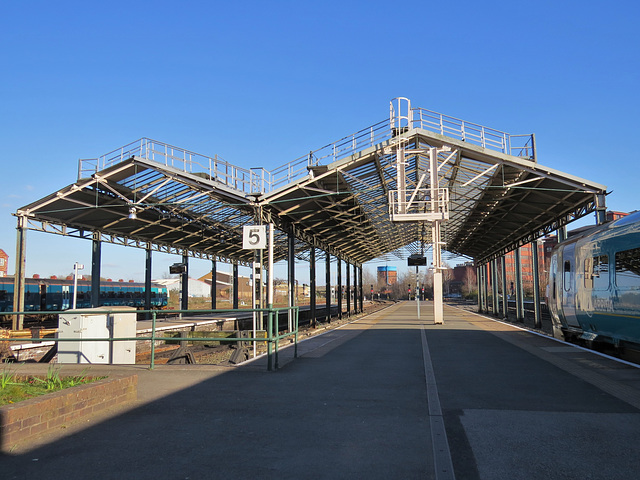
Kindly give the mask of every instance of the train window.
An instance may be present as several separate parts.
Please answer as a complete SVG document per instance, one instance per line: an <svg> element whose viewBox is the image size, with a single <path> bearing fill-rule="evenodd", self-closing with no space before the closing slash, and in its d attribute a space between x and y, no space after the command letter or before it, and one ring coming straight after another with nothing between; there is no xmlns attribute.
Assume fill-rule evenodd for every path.
<svg viewBox="0 0 640 480"><path fill-rule="evenodd" d="M616 253L615 256L615 282L618 287L631 288L640 289L640 248L636 248Z"/></svg>
<svg viewBox="0 0 640 480"><path fill-rule="evenodd" d="M593 285L593 289L598 290L605 290L609 288L609 264L608 255L602 255L593 257L592 277Z"/></svg>
<svg viewBox="0 0 640 480"><path fill-rule="evenodd" d="M564 262L563 277L563 286L566 292L571 290L571 262L567 260L567 261Z"/></svg>

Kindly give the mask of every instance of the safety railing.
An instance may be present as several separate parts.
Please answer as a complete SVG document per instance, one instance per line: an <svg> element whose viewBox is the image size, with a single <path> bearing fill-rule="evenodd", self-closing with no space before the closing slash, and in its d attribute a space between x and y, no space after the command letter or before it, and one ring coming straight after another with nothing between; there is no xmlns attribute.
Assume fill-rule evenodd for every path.
<svg viewBox="0 0 640 480"><path fill-rule="evenodd" d="M271 173L262 168L242 168L228 162L217 155L213 156L207 156L147 138L143 138L94 159L83 159L79 160L78 178L86 178L102 170L129 159L134 156L155 162L188 173L204 175L205 178L218 182L247 194L265 193L270 190Z"/></svg>
<svg viewBox="0 0 640 480"><path fill-rule="evenodd" d="M389 120L384 120L327 145L298 158L271 171L272 175L272 189L276 189L308 174L309 167L328 164L350 156L392 137L392 133L389 127Z"/></svg>
<svg viewBox="0 0 640 480"><path fill-rule="evenodd" d="M133 341L149 341L151 346L149 368L154 369L155 363L156 347L158 343L167 342L211 342L215 340L221 340L225 342L236 342L267 343L267 370L279 369L279 345L282 340L293 337L294 343L294 358L298 357L299 307L284 307L276 308L235 310L231 309L201 310L172 310L171 314L183 314L196 315L234 313L240 312L244 314L256 311L260 316L266 316L266 339L255 336L214 338L210 337L167 337L163 335L158 335L157 324L158 310L128 310L120 309L111 311L106 307L99 310L73 310L73 314L95 315L114 314L118 315L127 313L148 314L152 318L151 336L92 338L83 338L34 337L0 338L0 342L18 343L31 342L53 342L57 345L62 342L108 342L111 346L114 342ZM279 312L289 312L293 312L292 324L293 330L280 332L278 325ZM27 311L23 312L3 312L3 315L49 315L68 314L72 311L48 311L42 312Z"/></svg>
<svg viewBox="0 0 640 480"><path fill-rule="evenodd" d="M431 199L431 188L425 188L412 191L407 191L389 190L389 214L392 221L397 222L409 221L413 222L418 221L424 221L447 220L449 217L449 190L446 188L438 188L436 193L437 198Z"/></svg>
<svg viewBox="0 0 640 480"><path fill-rule="evenodd" d="M135 156L156 162L185 172L199 174L248 195L265 194L306 176L310 167L329 164L338 160L348 157L391 138L399 132L393 130L390 125L390 120L386 119L302 156L271 170L260 167L248 169L236 166L217 156L206 156L157 141L145 137L95 159L80 159L78 170L78 178L86 178L98 172ZM412 108L410 114L411 119L410 124L411 128L419 128L503 153L535 160L535 135L512 135L501 131L421 108Z"/></svg>
<svg viewBox="0 0 640 480"><path fill-rule="evenodd" d="M413 108L413 116L412 127L425 129L443 135L507 154L535 159L534 142L533 135L514 135L477 124L421 108Z"/></svg>

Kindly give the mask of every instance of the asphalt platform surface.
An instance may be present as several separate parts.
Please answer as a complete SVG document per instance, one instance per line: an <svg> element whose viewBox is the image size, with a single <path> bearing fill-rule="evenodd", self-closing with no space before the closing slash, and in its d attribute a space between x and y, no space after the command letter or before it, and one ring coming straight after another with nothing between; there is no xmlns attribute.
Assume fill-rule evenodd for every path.
<svg viewBox="0 0 640 480"><path fill-rule="evenodd" d="M13 453L0 456L0 478L5 479L385 479L634 479L640 471L640 368L461 310L445 306L445 325L434 325L430 303L423 302L418 320L415 303L403 302L300 343L296 360L291 347L280 351L278 371L268 372L264 357L235 368L200 365L159 365L152 371L143 366L91 366L89 374L138 374L138 402L43 437L36 445L17 447ZM26 364L14 366L21 373L46 372L47 365ZM78 372L86 366L64 365L61 374Z"/></svg>

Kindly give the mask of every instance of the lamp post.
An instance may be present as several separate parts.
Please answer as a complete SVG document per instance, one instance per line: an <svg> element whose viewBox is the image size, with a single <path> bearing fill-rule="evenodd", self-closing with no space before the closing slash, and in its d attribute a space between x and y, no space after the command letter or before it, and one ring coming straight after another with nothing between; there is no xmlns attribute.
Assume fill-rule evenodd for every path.
<svg viewBox="0 0 640 480"><path fill-rule="evenodd" d="M76 309L77 301L77 285L78 271L84 269L84 265L77 262L75 262L74 265L74 284L73 305L73 309Z"/></svg>

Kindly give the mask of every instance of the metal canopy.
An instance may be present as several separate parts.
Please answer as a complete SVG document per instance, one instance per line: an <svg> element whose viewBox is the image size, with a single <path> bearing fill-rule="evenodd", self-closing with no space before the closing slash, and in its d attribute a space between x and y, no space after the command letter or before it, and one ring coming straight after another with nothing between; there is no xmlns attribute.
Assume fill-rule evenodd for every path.
<svg viewBox="0 0 640 480"><path fill-rule="evenodd" d="M410 123L403 129L394 128L385 120L271 171L239 168L217 157L208 157L144 138L99 158L80 161L78 181L15 212L32 229L217 260L252 262L253 253L242 249L242 226L262 222L273 222L277 226L275 260L286 259L288 233L295 235L295 255L306 259L310 244L357 265L390 254L403 258L432 242L429 222L395 223L390 220L389 194L397 185L393 146L401 140L407 147L405 175L415 187L429 167L428 147L450 147L451 153L440 153L437 161L441 187L449 188L449 220L441 224L445 250L485 261L531 241L603 206L607 187L537 164L533 134L518 137L423 109L412 109Z"/></svg>

